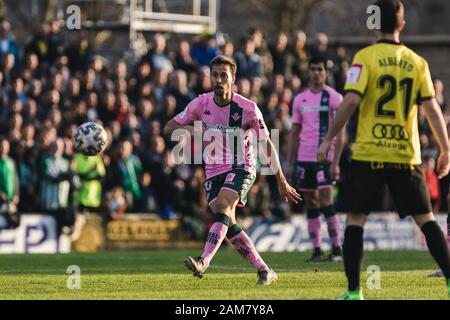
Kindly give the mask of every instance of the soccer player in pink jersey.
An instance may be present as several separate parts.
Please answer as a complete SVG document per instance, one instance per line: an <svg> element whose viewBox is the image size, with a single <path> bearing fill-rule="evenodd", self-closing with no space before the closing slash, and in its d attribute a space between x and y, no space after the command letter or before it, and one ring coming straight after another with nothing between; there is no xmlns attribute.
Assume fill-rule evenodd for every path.
<svg viewBox="0 0 450 320"><path fill-rule="evenodd" d="M287 176L292 178L299 191L303 192L307 212L308 230L313 247L312 256L307 261L311 262L330 261L334 262L342 261L339 220L333 204L333 182L339 178L339 161L343 145L344 131L338 136L328 155L331 163L319 162L316 155L317 150L333 120L335 112L343 98L340 94L326 84L328 72L326 67L327 59L321 56L311 57L309 64L309 74L311 87L300 93L294 98L293 105L292 130L290 134L287 164L288 168ZM332 247L330 255L325 259L321 246L321 224L320 217L322 212L325 216ZM296 153L296 162L294 159Z"/></svg>
<svg viewBox="0 0 450 320"><path fill-rule="evenodd" d="M196 258L186 257L184 261L185 266L192 271L194 276L202 278L210 263L226 236L237 251L257 269L258 277L257 284L268 285L277 279L277 275L264 261L256 250L252 241L237 223L235 215L235 206L245 206L248 192L256 178L256 166L254 145L256 141L263 142L267 147L266 158L270 155L278 185L279 192L285 201L292 201L296 203L302 199L295 189L288 184L281 168L276 150L272 143L262 115L256 104L231 90L236 74L236 65L233 60L223 56L217 56L210 62L211 76L214 91L199 96L188 104L184 110L168 123L164 129L164 135L169 136L177 129L187 129L192 136L197 130L194 122L201 121L203 140L214 142L205 136L219 132L219 137L215 136L214 140L227 141L229 134L236 131L245 133L241 143L230 145L226 141L214 154L206 152L209 145L205 148L206 157L205 162L206 180L204 184L210 208L214 214L214 222L209 231L202 256Z"/></svg>

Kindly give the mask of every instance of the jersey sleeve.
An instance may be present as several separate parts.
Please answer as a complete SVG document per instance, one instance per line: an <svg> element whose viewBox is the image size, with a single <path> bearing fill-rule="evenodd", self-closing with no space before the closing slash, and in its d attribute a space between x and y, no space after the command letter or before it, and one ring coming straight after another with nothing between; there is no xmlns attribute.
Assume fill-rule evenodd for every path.
<svg viewBox="0 0 450 320"><path fill-rule="evenodd" d="M198 116L199 112L198 113L199 106L200 108L199 98L197 98L193 100L185 107L185 109L176 116L175 115L174 119L178 124L183 125L188 125L193 124L194 121L199 120L200 120Z"/></svg>
<svg viewBox="0 0 450 320"><path fill-rule="evenodd" d="M368 82L368 64L364 60L363 54L359 51L355 56L351 66L348 72L346 81L344 89L344 92L354 92L362 96L365 92Z"/></svg>
<svg viewBox="0 0 450 320"><path fill-rule="evenodd" d="M256 132L257 136L257 140L260 141L265 139L269 137L269 132L266 125L261 112L257 106L255 106L255 116L252 123L252 127Z"/></svg>
<svg viewBox="0 0 450 320"><path fill-rule="evenodd" d="M299 102L300 100L298 96L294 100L292 106L292 124L301 124L302 122L302 117L301 113L299 109L300 108L300 104Z"/></svg>
<svg viewBox="0 0 450 320"><path fill-rule="evenodd" d="M434 85L433 84L428 64L425 60L424 62L424 66L422 72L424 76L420 85L419 90L419 97L418 97L420 101L427 100L433 98L435 95Z"/></svg>
<svg viewBox="0 0 450 320"><path fill-rule="evenodd" d="M333 110L337 110L338 109L340 105L343 100L343 96L340 93L336 92L332 95L331 102L331 107Z"/></svg>

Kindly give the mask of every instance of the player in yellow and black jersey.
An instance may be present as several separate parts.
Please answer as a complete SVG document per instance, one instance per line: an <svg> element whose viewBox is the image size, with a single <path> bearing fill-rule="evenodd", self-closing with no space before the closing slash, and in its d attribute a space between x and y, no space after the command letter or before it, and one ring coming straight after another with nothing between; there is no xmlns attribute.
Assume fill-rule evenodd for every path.
<svg viewBox="0 0 450 320"><path fill-rule="evenodd" d="M318 151L318 161L324 161L332 140L344 127L353 112L359 107L358 126L353 157L349 170L347 187L343 191L351 196L352 202L347 204L347 224L344 237L343 250L345 270L348 281L348 291L340 298L345 299L363 299L360 287L360 270L363 253L363 228L367 217L381 188L387 183L398 212L401 217L411 215L424 234L430 252L442 270L447 282L448 293L450 296L450 256L445 238L433 215L427 188L422 170L417 115L419 101L422 105L424 113L440 146L440 155L438 161L439 177L445 176L449 172L450 151L445 124L440 108L434 98L434 90L427 61L400 42L399 35L405 25L403 4L398 0L379 0L374 3L380 8L381 18L380 39L374 44L359 51L355 56L346 81L344 99L336 115L335 120Z"/></svg>
<svg viewBox="0 0 450 320"><path fill-rule="evenodd" d="M414 164L421 164L419 136L417 118L418 107L416 102L432 99L434 95L434 90L427 62L413 51L395 40L383 38L373 45L360 50L355 56L345 87L345 91L354 93L362 97L359 108L359 121L365 125L358 127L355 150L353 158L359 160Z"/></svg>

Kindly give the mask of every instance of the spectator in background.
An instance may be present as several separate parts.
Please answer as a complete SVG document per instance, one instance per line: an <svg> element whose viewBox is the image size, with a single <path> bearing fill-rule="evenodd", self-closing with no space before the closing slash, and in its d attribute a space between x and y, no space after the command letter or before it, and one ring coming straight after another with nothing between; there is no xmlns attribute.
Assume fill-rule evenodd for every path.
<svg viewBox="0 0 450 320"><path fill-rule="evenodd" d="M86 32L79 32L78 35L78 39L70 44L66 50L65 54L67 55L68 59L68 66L71 72L75 73L79 71L85 71L87 68L91 59L91 47L88 40L88 36Z"/></svg>
<svg viewBox="0 0 450 320"><path fill-rule="evenodd" d="M262 65L261 58L255 51L255 44L251 38L245 38L243 41L243 46L242 51L235 52L234 59L237 65L237 71L236 78L238 79L245 78L250 79L254 77L259 77L263 75L262 70Z"/></svg>
<svg viewBox="0 0 450 320"><path fill-rule="evenodd" d="M181 112L187 105L191 100L195 98L195 94L193 92L188 86L187 75L185 71L181 70L176 70L172 75L172 87L169 91L170 94L173 95L176 101L176 106L175 113Z"/></svg>
<svg viewBox="0 0 450 320"><path fill-rule="evenodd" d="M241 79L237 81L238 93L245 97L246 98L250 98L251 90L251 85L250 81L246 78L241 78Z"/></svg>
<svg viewBox="0 0 450 320"><path fill-rule="evenodd" d="M219 52L216 46L215 38L213 34L204 34L198 42L192 47L191 52L192 58L200 65L204 65L209 66L210 62Z"/></svg>
<svg viewBox="0 0 450 320"><path fill-rule="evenodd" d="M156 213L161 211L159 207L155 188L153 186L152 181L152 177L149 172L144 172L142 176L142 181L141 186L142 194L141 199L137 202L136 211L144 213Z"/></svg>
<svg viewBox="0 0 450 320"><path fill-rule="evenodd" d="M17 206L19 202L19 182L15 163L13 159L9 157L10 143L6 137L0 137L0 214L4 214L9 226L14 228L18 226L20 222L20 217L17 211Z"/></svg>
<svg viewBox="0 0 450 320"><path fill-rule="evenodd" d="M447 110L447 106L445 97L443 93L444 91L444 85L441 79L434 79L433 83L434 83L436 102L441 106L441 110L442 110L445 116L449 117L450 110Z"/></svg>
<svg viewBox="0 0 450 320"><path fill-rule="evenodd" d="M7 97L6 89L4 83L4 75L2 71L1 70L1 65L0 68L0 109L4 109L8 102Z"/></svg>
<svg viewBox="0 0 450 320"><path fill-rule="evenodd" d="M99 104L98 100L98 96L96 92L95 91L91 91L85 95L86 107L87 107L86 112L87 117L88 121L90 121L94 122L98 120L98 104Z"/></svg>
<svg viewBox="0 0 450 320"><path fill-rule="evenodd" d="M31 53L36 54L42 67L43 64L45 69L49 69L50 59L49 40L50 30L50 25L47 23L43 23L39 28L35 34L28 42L25 47L25 56Z"/></svg>
<svg viewBox="0 0 450 320"><path fill-rule="evenodd" d="M143 140L143 144L146 144L149 134L149 128L151 120L154 118L154 106L151 100L149 99L142 98L138 101L137 106L137 112L139 124L138 125L140 136L141 136Z"/></svg>
<svg viewBox="0 0 450 320"><path fill-rule="evenodd" d="M135 132L139 133L140 128L139 127L139 122L137 117L135 113L131 112L126 115L124 123L122 125L122 135L125 137L130 138ZM139 150L135 150L136 153Z"/></svg>
<svg viewBox="0 0 450 320"><path fill-rule="evenodd" d="M153 70L160 70L162 69L170 73L174 70L172 63L166 53L166 38L162 34L158 33L153 36L151 49L148 52L142 59L149 62Z"/></svg>
<svg viewBox="0 0 450 320"><path fill-rule="evenodd" d="M272 71L274 76L277 75L282 75L288 78L291 76L289 62L289 53L287 45L288 43L288 39L285 33L280 32L272 46L269 47L272 58L273 64L273 69Z"/></svg>
<svg viewBox="0 0 450 320"><path fill-rule="evenodd" d="M155 113L162 113L164 108L164 98L167 92L168 74L168 72L164 70L157 70L154 74L154 78L152 84L152 95L154 100L155 108Z"/></svg>
<svg viewBox="0 0 450 320"><path fill-rule="evenodd" d="M33 79L41 77L43 72L42 67L39 63L39 59L37 55L34 53L30 53L26 55L25 60L25 64L22 73L22 78L27 82Z"/></svg>
<svg viewBox="0 0 450 320"><path fill-rule="evenodd" d="M174 216L173 209L171 206L171 199L174 195L173 190L173 184L175 180L171 174L174 168L174 164L170 162L167 162L167 157L165 154L166 146L163 138L159 135L153 135L153 139L150 142L150 149L143 155L144 163L144 168L146 172L149 172L152 178L152 184L156 193L158 202L157 204L160 209L161 216L165 218L170 218ZM165 164L171 164L172 168L166 168Z"/></svg>
<svg viewBox="0 0 450 320"><path fill-rule="evenodd" d="M12 68L14 68L15 72L19 72L20 55L19 48L16 43L13 36L10 32L11 26L8 20L3 17L0 21L0 56L4 56L9 53L13 55L13 61Z"/></svg>
<svg viewBox="0 0 450 320"><path fill-rule="evenodd" d="M31 99L35 101L40 101L42 93L43 93L43 85L41 81L37 79L32 79L31 81L30 79L29 86L27 92L27 101L29 101Z"/></svg>
<svg viewBox="0 0 450 320"><path fill-rule="evenodd" d="M150 63L146 60L141 60L138 65L134 75L129 81L129 92L131 93L131 97L134 102L140 95L140 88L145 84L151 81L151 76L152 68Z"/></svg>
<svg viewBox="0 0 450 320"><path fill-rule="evenodd" d="M50 22L50 31L48 37L48 46L49 54L48 56L50 64L51 64L55 63L58 57L62 54L63 54L64 48L64 38L62 33L61 32L61 26L59 20L55 20Z"/></svg>
<svg viewBox="0 0 450 320"><path fill-rule="evenodd" d="M108 220L112 219L113 220L120 220L125 214L127 207L126 199L124 192L122 188L117 186L110 191L106 193L104 201L105 218Z"/></svg>
<svg viewBox="0 0 450 320"><path fill-rule="evenodd" d="M116 96L113 91L108 91L101 97L100 101L99 110L99 118L107 124L117 119L117 115L116 104L117 101Z"/></svg>
<svg viewBox="0 0 450 320"><path fill-rule="evenodd" d="M251 38L255 46L255 53L261 57L262 71L265 77L266 76L273 71L273 67L272 59L270 51L267 47L267 43L265 41L264 36L262 32L259 28L250 28L248 32L249 37Z"/></svg>
<svg viewBox="0 0 450 320"><path fill-rule="evenodd" d="M350 64L347 56L346 49L343 45L338 45L336 48L336 56L334 60L334 67L332 71L334 79L335 86L335 90L342 94L343 92L346 79Z"/></svg>
<svg viewBox="0 0 450 320"><path fill-rule="evenodd" d="M57 222L59 233L64 227L68 227L67 231L71 234L75 220L74 213L71 209L69 202L71 172L70 163L67 159L63 157L64 149L64 143L63 139L57 138L51 145L50 153L41 159L39 179L40 181L39 195L41 209L47 213L54 216Z"/></svg>
<svg viewBox="0 0 450 320"><path fill-rule="evenodd" d="M321 32L315 34L313 39L313 43L309 51L309 55L313 57L320 56L330 59L331 57L328 51L328 39L327 35ZM330 69L328 64L327 67Z"/></svg>
<svg viewBox="0 0 450 320"><path fill-rule="evenodd" d="M208 66L203 66L199 68L199 74L197 78L197 81L196 85L193 90L196 95L202 94L205 93L212 91L212 84L210 76L210 70Z"/></svg>
<svg viewBox="0 0 450 320"><path fill-rule="evenodd" d="M296 30L293 35L293 43L290 49L293 58L292 65L292 74L296 76L300 79L303 84L307 84L308 76L308 54L306 48L306 42L307 38L305 32L302 30Z"/></svg>
<svg viewBox="0 0 450 320"><path fill-rule="evenodd" d="M439 212L441 195L438 177L435 171L435 167L436 163L434 158L429 157L424 160L424 172L425 178L430 196L433 211L436 215Z"/></svg>
<svg viewBox="0 0 450 320"><path fill-rule="evenodd" d="M420 138L421 152L422 159L426 159L431 158L437 159L438 155L439 155L439 151L435 143L434 142L434 146L430 140L430 136L424 133L421 133L419 137Z"/></svg>
<svg viewBox="0 0 450 320"><path fill-rule="evenodd" d="M114 74L112 78L112 80L120 79L127 80L128 78L128 67L125 61L124 60L120 60L115 64Z"/></svg>
<svg viewBox="0 0 450 320"><path fill-rule="evenodd" d="M106 173L103 161L100 155L92 156L86 156L78 152L75 156L75 171L79 176L81 184L78 201L80 212L98 212L101 206L102 186L102 181Z"/></svg>
<svg viewBox="0 0 450 320"><path fill-rule="evenodd" d="M119 93L117 97L117 116L116 120L122 125L126 119L128 113L130 113L132 108L128 97L126 93Z"/></svg>
<svg viewBox="0 0 450 320"><path fill-rule="evenodd" d="M183 40L178 43L177 49L175 54L175 58L174 58L176 69L180 69L184 71L189 75L196 72L198 68L198 66L193 59L190 52L190 45L188 41L187 40Z"/></svg>
<svg viewBox="0 0 450 320"><path fill-rule="evenodd" d="M115 166L115 170L117 173L117 180L119 184L123 189L126 195L127 205L129 209L134 209L136 204L142 197L142 193L140 183L141 175L143 170L141 162L137 156L133 154L133 145L129 140L125 140L120 143L119 148L119 158Z"/></svg>
<svg viewBox="0 0 450 320"><path fill-rule="evenodd" d="M37 149L34 145L34 138L31 142L22 141L16 148L16 156L15 161L16 161L19 180L20 192L22 199L26 199L26 201L20 201L18 208L20 212L32 212L36 210L37 204L36 194L37 184L37 177L38 168L37 161ZM34 131L34 125L28 124L23 129L29 132ZM27 139L29 139L29 133L25 133L21 135ZM33 128L29 130L26 128Z"/></svg>
<svg viewBox="0 0 450 320"><path fill-rule="evenodd" d="M21 104L25 102L27 98L26 94L24 90L24 83L22 79L23 78L18 77L12 81L12 85L10 90L8 93L9 97L8 101L12 101L16 99L20 100Z"/></svg>
<svg viewBox="0 0 450 320"><path fill-rule="evenodd" d="M259 105L264 105L264 95L262 90L263 86L263 81L261 77L253 77L251 80L251 91L250 95L252 100Z"/></svg>
<svg viewBox="0 0 450 320"><path fill-rule="evenodd" d="M18 64L15 57L13 53L7 52L8 53L4 53L1 57L1 66L3 73L3 85L4 87L8 87L17 75L18 71L16 71L16 67Z"/></svg>
<svg viewBox="0 0 450 320"><path fill-rule="evenodd" d="M177 103L175 97L171 94L167 94L164 99L164 107L163 111L160 115L160 122L163 127L176 113Z"/></svg>
<svg viewBox="0 0 450 320"><path fill-rule="evenodd" d="M229 58L233 58L234 56L234 45L232 41L226 41L223 46L221 50L221 54Z"/></svg>

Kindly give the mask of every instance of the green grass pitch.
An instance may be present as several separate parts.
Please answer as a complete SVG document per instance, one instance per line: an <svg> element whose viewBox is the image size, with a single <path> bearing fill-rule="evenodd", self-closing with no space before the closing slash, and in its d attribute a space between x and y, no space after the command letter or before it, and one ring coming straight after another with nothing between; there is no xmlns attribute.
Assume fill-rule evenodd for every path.
<svg viewBox="0 0 450 320"><path fill-rule="evenodd" d="M309 256L310 252L270 253L262 253L263 257L279 275L277 283L266 287L256 286L256 273L252 267L233 250L223 248L217 254L203 279L196 278L183 266L182 261L186 255L198 255L200 251L181 251L111 252L90 254L78 253L51 255L0 255L0 299L158 299L194 300L198 299L217 300L239 300L334 299L344 291L346 284L342 263L324 263L308 264L303 261ZM363 264L362 282L365 299L448 299L447 289L443 278L428 278L428 274L435 270L435 264L427 251L379 251L377 252L366 252ZM66 285L70 275L66 272L69 265L78 265L81 270L81 288L77 290L69 290ZM368 274L366 270L369 265L378 265L381 271L380 288L369 290L366 286Z"/></svg>

